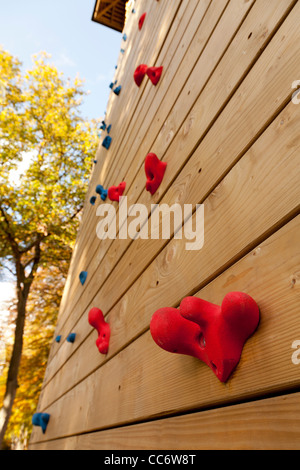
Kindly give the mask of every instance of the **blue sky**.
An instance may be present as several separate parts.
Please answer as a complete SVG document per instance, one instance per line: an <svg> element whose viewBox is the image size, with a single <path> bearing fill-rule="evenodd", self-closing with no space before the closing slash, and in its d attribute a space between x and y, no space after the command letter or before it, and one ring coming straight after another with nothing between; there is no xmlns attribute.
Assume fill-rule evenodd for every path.
<svg viewBox="0 0 300 470"><path fill-rule="evenodd" d="M52 55L51 60L66 77L74 78L78 74L80 78L85 80L84 89L91 93L83 99L82 114L86 119L103 118L111 90L109 85L115 75L115 66L119 56L122 40L122 34L92 21L95 0L0 0L0 45L20 60L23 64L24 70L32 67L32 55L41 51L45 51ZM0 318L1 316L1 302L12 295L11 285L0 281Z"/></svg>
<svg viewBox="0 0 300 470"><path fill-rule="evenodd" d="M32 64L31 59L32 54L42 51L46 51L52 55L52 60L60 71L64 72L66 77L75 78L77 72L81 79L85 79L85 90L90 92L82 106L82 114L87 118L102 118L105 112L110 90L109 85L113 79L122 41L122 34L92 21L91 19L95 4L95 0L0 0L0 45L23 62L24 69L30 68Z"/></svg>

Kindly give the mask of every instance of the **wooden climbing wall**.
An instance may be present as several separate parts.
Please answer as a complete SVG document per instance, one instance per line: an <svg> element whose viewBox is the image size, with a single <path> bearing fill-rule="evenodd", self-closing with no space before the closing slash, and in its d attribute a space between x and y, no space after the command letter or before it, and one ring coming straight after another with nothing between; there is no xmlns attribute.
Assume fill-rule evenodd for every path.
<svg viewBox="0 0 300 470"><path fill-rule="evenodd" d="M111 92L105 120L111 127L111 144L108 150L99 144L81 224L61 305L55 336L61 335L61 343L53 342L37 411L51 414L45 434L35 426L29 449L300 449L300 284L299 280L300 122L300 105L292 85L299 77L300 49L300 1L293 0L138 0L125 26L126 41L120 40L122 49L113 81L122 87L118 96ZM195 358L166 352L154 343L148 327L153 314L160 307L178 307L184 297L194 295L219 305L230 290L246 292L255 299L260 309L260 322L257 331L246 343L238 366L226 383L221 383L209 367ZM99 183L106 189L125 180L128 206L135 203L145 204L151 220L151 204L204 204L204 244L200 250L187 251L185 239L97 239L96 228L99 221L96 211L103 202L98 198L94 207L89 201ZM154 196L145 190L144 160L150 151L167 163L166 175ZM95 344L97 333L88 323L88 313L92 307L99 307L112 328L108 354L100 354ZM157 87L146 76L140 88L134 83L133 74L139 64L165 67ZM80 271L88 271L87 280L82 287L79 278ZM138 30L138 20L145 11L146 17L142 30ZM65 341L70 332L77 333L74 344ZM118 215L119 203L106 200L115 207Z"/></svg>

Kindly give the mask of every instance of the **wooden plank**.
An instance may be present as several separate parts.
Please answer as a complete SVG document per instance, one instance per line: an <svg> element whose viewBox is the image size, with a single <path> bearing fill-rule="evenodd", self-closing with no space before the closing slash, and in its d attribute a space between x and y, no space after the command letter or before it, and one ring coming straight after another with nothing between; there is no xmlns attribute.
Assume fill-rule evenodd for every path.
<svg viewBox="0 0 300 470"><path fill-rule="evenodd" d="M274 80L274 75L268 74L270 81L254 88L252 83L256 81L256 74L264 73L265 61L269 64L269 69L274 70L278 61L277 57L282 55L279 45L281 41L281 33L284 37L286 31L292 31L291 38L296 34L292 26L294 16L291 15L279 35L275 39L270 49L266 51L266 55L262 61L257 63L252 75L249 75L236 95L236 100L231 102L212 129L212 133L208 134L191 160L191 164L183 173L183 177L170 188L170 197L162 202L177 201L181 203L188 202L200 202L209 189L208 185L220 177L226 170L226 166L222 167L215 162L220 161L220 149L222 149L222 163L231 165L233 156L239 156L249 140L253 140L253 134L259 132L259 126L263 126L266 120L270 119L269 115L276 110L280 102L286 100L290 92L290 86L282 86L282 79L287 83L293 73L289 68L296 67L297 61L293 61L290 57L295 57L294 51L290 44L287 36L285 36L290 52L286 59L286 65L280 69L278 80ZM255 123L249 127L249 120L248 113L237 115L237 110L240 109L241 97L245 99L244 105L246 109L253 109L258 117ZM197 137L197 129L193 126L190 130L192 143ZM199 158L202 159L203 172L198 176L198 166L196 171L194 166L199 165ZM178 143L178 152L172 153L181 157L184 150L182 144ZM79 313L84 312L88 301L79 308ZM87 289L84 295L92 297L92 293ZM209 163L209 170L206 171L205 157ZM111 301L111 297L106 296L103 302ZM188 140L184 139L185 147L190 145ZM285 43L282 47L283 52L288 48ZM145 243L143 249L143 261L145 258ZM224 126L229 132L222 133ZM183 189L187 195L186 199L183 195ZM103 303L99 296L99 305ZM96 298L91 304L97 304ZM194 181L189 177L194 174ZM140 258L136 257L136 264ZM278 51L278 56L273 52ZM136 240L133 244L140 243ZM131 276L131 271L126 270ZM242 126L240 132L238 126ZM210 172L213 172L210 180ZM298 50L295 39L295 46Z"/></svg>
<svg viewBox="0 0 300 470"><path fill-rule="evenodd" d="M300 392L262 400L170 418L162 419L125 427L108 430L41 443L30 444L30 450L163 450L300 450Z"/></svg>
<svg viewBox="0 0 300 470"><path fill-rule="evenodd" d="M199 297L218 303L229 290L244 290L257 301L261 314L260 324L256 333L249 339L244 347L240 363L227 384L221 384L207 366L194 358L168 353L157 347L148 331L54 403L46 408L39 409L50 413L51 417L46 435L42 435L40 429L34 429L32 436L32 443L138 421L175 413L216 406L257 397L272 393L281 393L299 386L300 380L298 368L292 361L292 342L300 336L299 315L299 278L298 274L300 253L296 242L299 238L300 215L197 293ZM121 326L120 331L125 332L124 327L132 327L132 323ZM138 311L137 316L140 321L142 312ZM148 312L148 323L152 315Z"/></svg>

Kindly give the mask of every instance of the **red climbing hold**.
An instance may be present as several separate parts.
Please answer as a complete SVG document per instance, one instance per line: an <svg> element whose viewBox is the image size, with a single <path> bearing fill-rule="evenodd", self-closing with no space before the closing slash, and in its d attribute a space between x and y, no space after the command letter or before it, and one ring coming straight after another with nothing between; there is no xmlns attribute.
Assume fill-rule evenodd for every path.
<svg viewBox="0 0 300 470"><path fill-rule="evenodd" d="M161 348L171 352L190 355L204 361L212 370L221 382L226 382L239 362L244 344L257 328L259 321L259 309L255 301L247 294L240 292L231 292L225 296L221 305L219 306L195 297L188 297L182 300L179 310L171 308L164 308L159 310L153 315L150 325L150 329L153 339Z"/></svg>
<svg viewBox="0 0 300 470"><path fill-rule="evenodd" d="M156 86L160 79L163 69L162 65L161 67L149 67L146 72L146 73L153 84L154 85Z"/></svg>
<svg viewBox="0 0 300 470"><path fill-rule="evenodd" d="M97 347L100 353L107 354L109 345L110 333L110 328L109 323L105 322L104 317L102 311L98 308L92 308L89 312L88 316L88 320L90 325L97 330L98 334L98 338L96 342Z"/></svg>
<svg viewBox="0 0 300 470"><path fill-rule="evenodd" d="M167 163L159 160L157 156L153 153L149 153L145 160L145 171L147 179L146 186L146 190L150 192L152 196L156 192L162 181L166 169Z"/></svg>
<svg viewBox="0 0 300 470"><path fill-rule="evenodd" d="M143 13L140 18L138 24L139 30L141 30L144 23L145 17L146 17L146 13Z"/></svg>
<svg viewBox="0 0 300 470"><path fill-rule="evenodd" d="M126 182L122 182L117 186L113 186L108 189L108 196L111 201L116 201L118 202L120 198L123 194L125 190L126 186Z"/></svg>
<svg viewBox="0 0 300 470"><path fill-rule="evenodd" d="M140 64L136 69L134 73L134 80L137 86L140 87L143 79L147 71L148 67L148 66L144 64Z"/></svg>

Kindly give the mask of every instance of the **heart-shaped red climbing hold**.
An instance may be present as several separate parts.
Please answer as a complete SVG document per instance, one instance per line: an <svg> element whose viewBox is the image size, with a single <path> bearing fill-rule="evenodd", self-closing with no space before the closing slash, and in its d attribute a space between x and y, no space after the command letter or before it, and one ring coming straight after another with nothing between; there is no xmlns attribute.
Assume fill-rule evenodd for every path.
<svg viewBox="0 0 300 470"><path fill-rule="evenodd" d="M117 186L111 186L108 190L108 196L111 201L116 201L118 202L120 198L123 194L125 190L126 186L126 182L122 182Z"/></svg>
<svg viewBox="0 0 300 470"><path fill-rule="evenodd" d="M140 87L144 77L147 71L148 67L148 66L144 64L140 64L136 69L134 73L134 80L137 86Z"/></svg>
<svg viewBox="0 0 300 470"><path fill-rule="evenodd" d="M152 196L156 192L162 181L166 169L167 163L159 160L155 153L149 153L146 157L144 166L147 180L146 183L146 190L150 192Z"/></svg>
<svg viewBox="0 0 300 470"><path fill-rule="evenodd" d="M255 301L247 294L240 292L231 292L225 296L220 306L195 297L188 297L182 300L179 310L171 308L160 309L153 315L150 325L150 331L155 342L163 349L181 354L191 355L203 361L210 367L221 382L226 382L239 362L244 344L257 328L259 321L259 309Z"/></svg>
<svg viewBox="0 0 300 470"><path fill-rule="evenodd" d="M140 18L138 24L139 30L141 30L145 20L146 14L147 13L143 13Z"/></svg>
<svg viewBox="0 0 300 470"><path fill-rule="evenodd" d="M108 323L104 320L104 316L102 311L98 308L93 308L89 311L88 318L89 324L98 331L98 337L96 341L96 345L100 353L107 354L109 345L110 335L110 327Z"/></svg>
<svg viewBox="0 0 300 470"><path fill-rule="evenodd" d="M151 81L153 85L157 85L159 81L162 74L163 69L162 65L161 67L148 67L146 73Z"/></svg>

